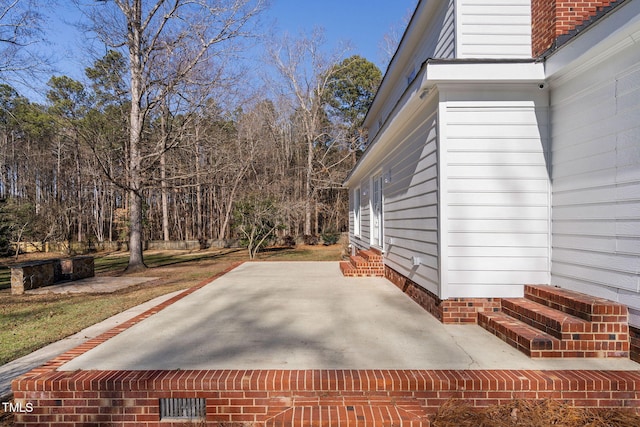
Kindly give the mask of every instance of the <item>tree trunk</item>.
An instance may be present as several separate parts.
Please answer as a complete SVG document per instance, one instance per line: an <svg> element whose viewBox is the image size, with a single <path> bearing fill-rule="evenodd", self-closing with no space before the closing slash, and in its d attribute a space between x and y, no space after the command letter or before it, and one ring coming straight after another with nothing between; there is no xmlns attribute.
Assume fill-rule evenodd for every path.
<svg viewBox="0 0 640 427"><path fill-rule="evenodd" d="M142 44L141 25L142 7L141 0L136 0L132 6L132 13L129 24L129 52L131 67L131 88L130 137L129 141L130 155L128 183L129 191L130 210L129 261L126 271L130 272L146 269L143 258L142 231L142 187L141 168L142 162L140 149L142 130L142 89L143 79L141 54Z"/></svg>
<svg viewBox="0 0 640 427"><path fill-rule="evenodd" d="M170 241L169 228L169 214L168 191L168 187L166 179L166 154L162 153L160 160L161 186L162 221L163 239L165 241Z"/></svg>
<svg viewBox="0 0 640 427"><path fill-rule="evenodd" d="M162 217L162 221L163 241L170 241L169 228L169 218L168 195L168 187L166 173L166 143L168 136L167 121L168 109L166 103L166 99L163 99L163 105L161 119L161 137L164 142L163 145L163 151L160 156L161 191Z"/></svg>
<svg viewBox="0 0 640 427"><path fill-rule="evenodd" d="M202 184L200 165L200 146L199 142L196 142L195 150L195 160L196 177L195 175L196 183L196 203L197 207L196 212L197 217L196 220L196 238L202 243L204 239L203 222L203 217ZM198 129L196 129L196 141L198 140Z"/></svg>
<svg viewBox="0 0 640 427"><path fill-rule="evenodd" d="M312 215L312 186L311 182L312 178L313 158L313 144L310 139L307 144L307 163L306 168L305 191L305 216L304 235L311 235L312 233L311 221Z"/></svg>
<svg viewBox="0 0 640 427"><path fill-rule="evenodd" d="M75 155L76 167L77 194L77 241L82 243L83 237L83 225L82 221L84 216L82 202L82 181L80 161L80 147L78 139L76 137L76 151Z"/></svg>
<svg viewBox="0 0 640 427"><path fill-rule="evenodd" d="M130 253L128 265L126 269L127 272L134 272L146 269L143 258L142 231L143 216L142 213L142 197L138 192L131 190L129 191L130 207L130 225L129 248Z"/></svg>

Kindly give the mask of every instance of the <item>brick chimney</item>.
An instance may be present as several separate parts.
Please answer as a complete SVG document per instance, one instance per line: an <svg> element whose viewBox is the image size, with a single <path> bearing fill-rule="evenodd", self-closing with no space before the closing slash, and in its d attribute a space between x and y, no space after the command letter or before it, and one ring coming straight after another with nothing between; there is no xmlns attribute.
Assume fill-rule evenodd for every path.
<svg viewBox="0 0 640 427"><path fill-rule="evenodd" d="M555 40L560 36L568 33L596 14L600 10L618 0L532 0L532 55L534 58L539 56L552 46Z"/></svg>

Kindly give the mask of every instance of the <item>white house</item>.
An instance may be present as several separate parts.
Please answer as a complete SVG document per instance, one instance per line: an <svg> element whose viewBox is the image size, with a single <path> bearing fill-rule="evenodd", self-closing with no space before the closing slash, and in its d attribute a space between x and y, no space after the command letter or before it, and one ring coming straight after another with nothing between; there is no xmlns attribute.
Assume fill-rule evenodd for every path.
<svg viewBox="0 0 640 427"><path fill-rule="evenodd" d="M526 284L548 284L626 304L633 335L640 326L640 44L640 0L595 1L575 0L420 0L365 120L369 133L369 147L344 182L350 193L350 243L355 250L375 249L382 255L386 277L411 283L413 297L444 321L467 321L464 315L452 315L455 306L472 307L474 313L494 309L495 299L523 296Z"/></svg>

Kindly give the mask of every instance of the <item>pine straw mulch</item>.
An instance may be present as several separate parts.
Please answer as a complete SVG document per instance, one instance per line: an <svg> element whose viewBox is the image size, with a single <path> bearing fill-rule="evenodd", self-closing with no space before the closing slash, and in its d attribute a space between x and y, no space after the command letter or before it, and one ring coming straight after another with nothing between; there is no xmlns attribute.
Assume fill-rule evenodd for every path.
<svg viewBox="0 0 640 427"><path fill-rule="evenodd" d="M631 410L613 408L607 409L575 408L563 402L551 400L536 401L528 400L515 400L505 404L481 408L475 408L469 404L455 400L451 400L439 408L431 423L431 427L547 427L551 426L572 427L640 427L640 417Z"/></svg>
<svg viewBox="0 0 640 427"><path fill-rule="evenodd" d="M13 414L8 413L4 412L2 406L0 406L0 427L8 427L13 425L13 421L14 417Z"/></svg>

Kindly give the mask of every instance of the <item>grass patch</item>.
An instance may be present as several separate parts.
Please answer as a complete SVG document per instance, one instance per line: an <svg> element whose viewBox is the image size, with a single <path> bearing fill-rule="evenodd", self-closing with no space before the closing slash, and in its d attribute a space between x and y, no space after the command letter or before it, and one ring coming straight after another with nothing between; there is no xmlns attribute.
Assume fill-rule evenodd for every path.
<svg viewBox="0 0 640 427"><path fill-rule="evenodd" d="M9 289L0 290L0 365L16 359L48 344L68 336L109 317L161 295L191 287L229 267L234 262L249 260L245 250L208 250L204 251L145 251L145 262L149 268L145 271L132 276L155 277L159 279L108 294L76 294L62 295L52 294L12 296ZM335 245L330 247L321 247L273 250L259 254L258 260L283 261L287 260L310 261L340 260L341 247ZM95 259L96 274L104 276L121 276L129 258L127 253L98 254Z"/></svg>

